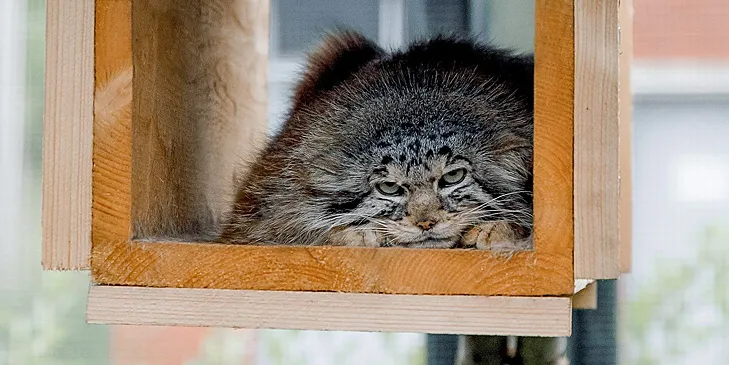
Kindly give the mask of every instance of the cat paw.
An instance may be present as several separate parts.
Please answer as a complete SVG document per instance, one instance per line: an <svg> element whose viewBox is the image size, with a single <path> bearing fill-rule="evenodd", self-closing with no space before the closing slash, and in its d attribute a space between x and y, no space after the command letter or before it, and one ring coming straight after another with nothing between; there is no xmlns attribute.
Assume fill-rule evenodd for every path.
<svg viewBox="0 0 729 365"><path fill-rule="evenodd" d="M516 236L513 230L508 224L500 222L487 222L473 227L466 232L462 239L462 244L464 248L472 248L486 250L512 252L520 249L520 245Z"/></svg>
<svg viewBox="0 0 729 365"><path fill-rule="evenodd" d="M345 228L336 228L330 231L328 239L329 244L341 246L364 247L381 247L380 236L373 231L357 229L344 227Z"/></svg>

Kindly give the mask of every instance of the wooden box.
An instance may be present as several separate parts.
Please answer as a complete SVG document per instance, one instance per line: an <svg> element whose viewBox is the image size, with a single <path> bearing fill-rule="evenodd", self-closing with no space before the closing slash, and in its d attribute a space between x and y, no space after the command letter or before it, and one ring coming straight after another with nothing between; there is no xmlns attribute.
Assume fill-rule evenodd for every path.
<svg viewBox="0 0 729 365"><path fill-rule="evenodd" d="M46 102L43 162L43 268L92 270L87 319L93 323L183 325L234 327L560 336L570 334L572 295L596 279L616 278L629 267L630 221L630 97L628 83L630 13L628 1L536 0L535 73L534 250L505 258L487 251L397 249L389 248L241 246L195 242L192 234L215 226L224 206L216 198L229 193L222 179L235 171L237 156L247 156L258 147L266 125L269 2L265 0L80 0L76 2L47 1ZM587 290L582 299L589 307L594 290ZM185 227L171 239L153 239L171 236L172 227Z"/></svg>

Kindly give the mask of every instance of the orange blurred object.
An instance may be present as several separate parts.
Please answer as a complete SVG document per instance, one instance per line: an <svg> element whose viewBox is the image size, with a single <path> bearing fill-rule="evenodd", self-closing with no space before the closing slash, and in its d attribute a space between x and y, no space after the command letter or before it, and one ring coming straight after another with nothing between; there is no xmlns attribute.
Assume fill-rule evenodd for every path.
<svg viewBox="0 0 729 365"><path fill-rule="evenodd" d="M634 0L634 50L636 59L729 59L729 1L725 0Z"/></svg>

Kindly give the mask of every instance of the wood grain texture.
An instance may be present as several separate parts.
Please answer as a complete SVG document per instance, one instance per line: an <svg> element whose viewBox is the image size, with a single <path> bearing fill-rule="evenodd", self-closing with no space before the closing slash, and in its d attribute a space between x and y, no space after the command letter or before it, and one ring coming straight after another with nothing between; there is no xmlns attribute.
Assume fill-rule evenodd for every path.
<svg viewBox="0 0 729 365"><path fill-rule="evenodd" d="M620 139L619 145L620 183L620 222L620 270L624 273L630 272L632 261L632 124L633 102L631 84L631 73L633 57L633 0L620 0L620 42L619 75L619 117Z"/></svg>
<svg viewBox="0 0 729 365"><path fill-rule="evenodd" d="M597 309L597 293L598 295L597 288L598 282L594 281L586 286L584 289L576 293L572 298L572 309Z"/></svg>
<svg viewBox="0 0 729 365"><path fill-rule="evenodd" d="M574 112L575 118L574 133L575 149L574 192L575 214L574 222L575 244L574 250L576 278L602 279L615 278L620 275L619 258L620 231L619 226L619 182L618 73L619 46L618 41L618 0L613 0L575 1L575 99Z"/></svg>
<svg viewBox="0 0 729 365"><path fill-rule="evenodd" d="M94 268L105 263L98 261L98 250L108 244L115 242L128 242L131 231L131 109L133 78L131 36L131 2L127 0L96 0L95 42L95 70L93 159L92 250L91 266L93 275Z"/></svg>
<svg viewBox="0 0 729 365"><path fill-rule="evenodd" d="M91 323L147 325L168 325L257 328L405 332L446 333L496 335L569 336L571 329L571 307L569 298L536 298L433 296L289 292L251 291L92 286L89 295L87 319Z"/></svg>
<svg viewBox="0 0 729 365"><path fill-rule="evenodd" d="M253 246L148 242L95 246L95 257L101 262L93 267L94 280L101 284L133 285L172 287L271 290L294 290L413 294L459 294L533 296L550 295L572 295L574 285L569 271L556 269L564 264L563 256L547 253L522 253L510 258L500 258L487 251L443 250L419 250L403 248L380 249L348 247L323 247Z"/></svg>
<svg viewBox="0 0 729 365"><path fill-rule="evenodd" d="M94 63L93 55L94 27L94 0L64 2L57 0L47 0L46 5L46 18L45 103L43 137L42 206L42 265L44 269L65 270L88 269L91 249L92 150Z"/></svg>
<svg viewBox="0 0 729 365"><path fill-rule="evenodd" d="M565 261L552 268L573 275L573 251L574 237L573 214L573 141L574 53L574 0L537 0L535 4L535 40L534 175L535 248L538 253L544 250L564 255Z"/></svg>
<svg viewBox="0 0 729 365"><path fill-rule="evenodd" d="M265 138L267 111L268 25L268 0L210 0L206 1L134 0L132 5L134 62L133 117L132 205L133 235L140 238L165 237L193 239L205 234L210 238L214 238L222 216L232 205L234 193L234 173L241 170L238 162L250 159Z"/></svg>
<svg viewBox="0 0 729 365"><path fill-rule="evenodd" d="M134 32L144 39L132 40L132 0L99 0L97 4L96 109L94 144L94 190L92 278L98 284L156 287L417 294L447 294L535 296L572 296L574 286L572 264L572 90L574 52L572 46L572 2L539 1L538 7L543 15L537 38L543 43L537 59L537 124L542 125L535 160L540 178L535 194L537 225L537 237L535 252L520 253L509 259L485 251L352 248L348 247L264 247L176 242L133 238L141 233L164 235L185 224L204 228L210 223L205 219L190 223L180 217L211 217L210 204L181 206L179 212L165 205L185 198L176 189L188 190L190 186L216 190L204 182L171 169L170 161L157 163L157 158L170 158L172 153L192 154L172 149L191 148L175 143L187 140L177 134L189 131L158 125L162 123L188 123L175 119L171 112L183 107L176 101L165 102L167 95L178 95L183 69L173 70L174 62L157 58L172 57L163 53L153 33ZM165 2L145 3L159 17L148 19L150 27L163 27L168 16L179 20L188 19L174 11L166 14ZM246 15L266 18L267 2L248 0L240 2ZM172 182L151 181L175 177L192 180L178 182L186 187L169 186ZM259 126L258 121L226 118L220 123L253 123L253 130ZM152 94L135 90L141 85L158 90ZM143 70L150 62L168 70ZM255 23L240 21L248 27L265 27L266 22ZM153 86L146 77L167 81ZM173 55L186 52L173 43ZM253 109L240 115L249 116L259 112ZM259 47L257 41L250 41L246 47ZM248 87L255 88L258 82L251 82ZM147 120L138 121L138 113ZM209 132L194 130L204 136ZM154 225L140 229L145 223ZM198 162L203 169L207 162Z"/></svg>

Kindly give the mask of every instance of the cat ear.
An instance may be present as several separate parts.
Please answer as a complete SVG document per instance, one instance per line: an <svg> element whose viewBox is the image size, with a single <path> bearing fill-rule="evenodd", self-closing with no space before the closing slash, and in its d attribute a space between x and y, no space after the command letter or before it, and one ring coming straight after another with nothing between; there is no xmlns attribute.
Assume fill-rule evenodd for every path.
<svg viewBox="0 0 729 365"><path fill-rule="evenodd" d="M313 53L309 54L307 68L295 91L294 98L294 110L298 109L303 105L311 101L323 93L332 89L346 80L363 67L371 62L384 56L385 52L375 43L369 40L360 34L348 31L336 34L329 34L325 37L323 42Z"/></svg>

